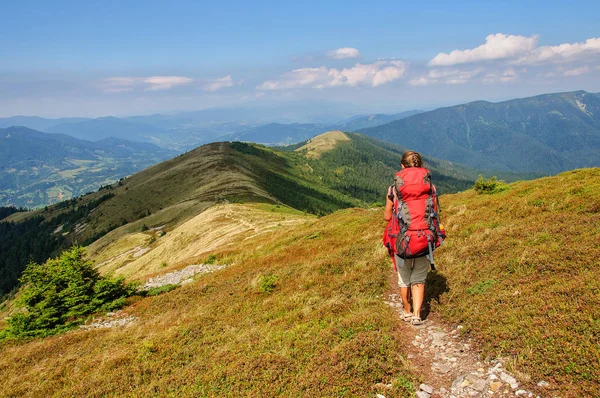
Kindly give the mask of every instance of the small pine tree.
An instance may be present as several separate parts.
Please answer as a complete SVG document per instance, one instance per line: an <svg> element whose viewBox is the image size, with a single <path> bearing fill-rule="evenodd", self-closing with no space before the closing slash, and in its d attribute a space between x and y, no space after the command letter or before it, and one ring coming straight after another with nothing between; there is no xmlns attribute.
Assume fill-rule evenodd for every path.
<svg viewBox="0 0 600 398"><path fill-rule="evenodd" d="M123 278L114 279L101 276L93 266L92 262L84 258L85 250L81 247L75 247L62 253L59 257L47 260L45 264L30 263L22 274L20 281L23 285L21 297L17 300L17 304L25 310L8 319L9 327L5 334L17 337L30 336L46 336L70 329L83 321L84 317L99 310L112 310L122 306L126 297L135 291L135 286L124 282Z"/></svg>

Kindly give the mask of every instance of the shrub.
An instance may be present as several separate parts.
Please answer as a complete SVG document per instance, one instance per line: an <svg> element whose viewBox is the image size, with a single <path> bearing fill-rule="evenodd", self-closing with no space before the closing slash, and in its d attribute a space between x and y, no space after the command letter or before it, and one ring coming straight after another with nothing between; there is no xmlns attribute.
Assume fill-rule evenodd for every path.
<svg viewBox="0 0 600 398"><path fill-rule="evenodd" d="M276 287L276 282L277 278L276 276L271 274L267 274L267 275L262 276L259 283L259 291L263 293L270 293L274 291Z"/></svg>
<svg viewBox="0 0 600 398"><path fill-rule="evenodd" d="M501 192L508 189L508 185L503 181L499 180L498 181L496 175L488 179L484 179L482 175L480 174L473 187L476 193L481 194L491 194Z"/></svg>
<svg viewBox="0 0 600 398"><path fill-rule="evenodd" d="M92 262L84 258L85 250L81 247L75 247L62 253L59 257L47 260L45 264L29 263L19 281L23 284L21 297L15 303L24 310L8 319L9 326L4 335L17 337L34 336L46 336L70 329L83 321L86 316L99 310L110 311L124 306L125 298L134 293L136 286L132 284L126 284L123 278L109 278L101 276L93 266Z"/></svg>

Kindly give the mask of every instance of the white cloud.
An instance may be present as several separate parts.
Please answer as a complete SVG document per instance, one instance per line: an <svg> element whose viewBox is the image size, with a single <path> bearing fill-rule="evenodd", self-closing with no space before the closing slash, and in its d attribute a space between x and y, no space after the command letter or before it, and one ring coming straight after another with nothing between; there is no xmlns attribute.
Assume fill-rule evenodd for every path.
<svg viewBox="0 0 600 398"><path fill-rule="evenodd" d="M420 86L434 84L465 84L482 74L484 69L478 68L470 70L450 69L435 69L431 70L424 76L411 79L408 83L414 86Z"/></svg>
<svg viewBox="0 0 600 398"><path fill-rule="evenodd" d="M104 79L100 85L100 88L107 93L114 93L131 91L137 88L140 88L144 90L156 91L167 90L176 86L184 85L192 83L193 79L185 77L175 76L151 76L149 77L112 77Z"/></svg>
<svg viewBox="0 0 600 398"><path fill-rule="evenodd" d="M407 84L414 86L422 86L432 84L433 82L432 80L428 79L425 77L415 77L417 78L413 78L407 82L409 83Z"/></svg>
<svg viewBox="0 0 600 398"><path fill-rule="evenodd" d="M590 67L588 66L584 66L582 67L576 68L568 70L566 70L562 75L568 77L573 76L579 76L584 74L590 71Z"/></svg>
<svg viewBox="0 0 600 398"><path fill-rule="evenodd" d="M494 72L486 74L483 79L483 83L487 84L498 83L496 82L505 83L510 83L515 81L518 79L518 75L514 68L506 68L503 72L499 73L494 73Z"/></svg>
<svg viewBox="0 0 600 398"><path fill-rule="evenodd" d="M360 56L360 54L358 50L354 48L349 47L345 47L330 51L327 53L328 57L335 59L339 59L356 58Z"/></svg>
<svg viewBox="0 0 600 398"><path fill-rule="evenodd" d="M514 35L506 35L501 32L496 34L491 34L486 37L486 43L472 49L460 50L455 50L450 53L440 53L433 58L429 63L430 66L451 66L461 64L483 61L499 60L503 59L512 58L529 53L536 47L538 36L536 35L529 37Z"/></svg>
<svg viewBox="0 0 600 398"><path fill-rule="evenodd" d="M389 61L378 61L371 64L362 64L358 63L353 67L340 70L335 68L328 68L324 66L317 68L302 68L293 70L282 75L274 80L266 81L257 87L258 90L277 90L301 88L315 88L319 89L332 87L347 86L352 87L362 85L375 87L400 79L405 75L407 67L406 62L395 60Z"/></svg>
<svg viewBox="0 0 600 398"><path fill-rule="evenodd" d="M221 89L226 88L232 87L240 83L234 81L231 76L232 75L227 75L227 76L220 78L208 81L204 86L205 91L213 92Z"/></svg>
<svg viewBox="0 0 600 398"><path fill-rule="evenodd" d="M173 87L188 84L194 81L193 79L185 77L173 76L154 76L143 79L144 83L148 84L148 89L154 91L167 90Z"/></svg>
<svg viewBox="0 0 600 398"><path fill-rule="evenodd" d="M554 46L543 46L537 47L538 39L537 35L530 36L508 35L501 33L497 33L486 36L486 43L472 49L456 50L449 53L439 53L429 62L429 66L452 66L461 64L490 61L505 61L509 64L535 65L564 63L584 60L592 56L600 54L600 38L589 38L583 42L565 43Z"/></svg>
<svg viewBox="0 0 600 398"><path fill-rule="evenodd" d="M537 48L529 54L520 58L515 62L522 64L538 64L559 63L570 62L584 59L591 55L600 54L600 38L588 38L585 42L565 43L555 46L544 46Z"/></svg>

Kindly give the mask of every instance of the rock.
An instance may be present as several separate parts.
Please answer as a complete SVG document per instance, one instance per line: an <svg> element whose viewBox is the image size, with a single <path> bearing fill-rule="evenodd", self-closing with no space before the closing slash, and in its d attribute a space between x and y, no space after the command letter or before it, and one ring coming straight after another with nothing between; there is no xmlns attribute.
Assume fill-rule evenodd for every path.
<svg viewBox="0 0 600 398"><path fill-rule="evenodd" d="M487 383L486 380L480 379L471 384L473 385L470 387L480 392L484 391L486 387Z"/></svg>
<svg viewBox="0 0 600 398"><path fill-rule="evenodd" d="M547 382L542 380L543 381L538 382L537 385L537 386L542 388L546 388L550 386L550 383Z"/></svg>
<svg viewBox="0 0 600 398"><path fill-rule="evenodd" d="M434 363L434 367L436 367L439 371L440 372L445 374L451 370L451 366L447 364L439 363Z"/></svg>
<svg viewBox="0 0 600 398"><path fill-rule="evenodd" d="M504 372L503 371L500 375L501 380L505 381L506 383L510 385L510 386L513 390L517 389L519 385L515 378L512 376Z"/></svg>
<svg viewBox="0 0 600 398"><path fill-rule="evenodd" d="M419 387L420 389L421 390L429 394L432 394L434 389L430 386L422 383Z"/></svg>
<svg viewBox="0 0 600 398"><path fill-rule="evenodd" d="M523 396L529 394L529 392L525 390L519 390L515 392L515 395L518 396Z"/></svg>
<svg viewBox="0 0 600 398"><path fill-rule="evenodd" d="M502 386L502 383L498 381L496 381L491 383L490 384L490 390L495 393L495 392L499 391Z"/></svg>
<svg viewBox="0 0 600 398"><path fill-rule="evenodd" d="M456 330L460 330L464 328L462 325L458 325L456 328Z"/></svg>
<svg viewBox="0 0 600 398"><path fill-rule="evenodd" d="M503 366L502 363L498 362L493 368L488 371L491 372L497 372L501 371Z"/></svg>
<svg viewBox="0 0 600 398"><path fill-rule="evenodd" d="M458 390L464 380L464 376L458 376L453 382L451 387L453 391Z"/></svg>
<svg viewBox="0 0 600 398"><path fill-rule="evenodd" d="M384 395L380 394L376 394L376 397L379 398L386 398Z"/></svg>
<svg viewBox="0 0 600 398"><path fill-rule="evenodd" d="M430 394L424 391L418 391L416 394L417 398L430 398Z"/></svg>

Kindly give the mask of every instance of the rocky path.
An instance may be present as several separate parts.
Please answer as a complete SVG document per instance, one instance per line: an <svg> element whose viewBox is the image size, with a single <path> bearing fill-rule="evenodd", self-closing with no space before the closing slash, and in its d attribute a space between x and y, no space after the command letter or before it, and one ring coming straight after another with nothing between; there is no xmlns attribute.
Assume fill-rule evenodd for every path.
<svg viewBox="0 0 600 398"><path fill-rule="evenodd" d="M194 277L197 275L209 273L225 268L227 265L209 264L194 264L182 269L164 274L147 280L139 289L141 291L146 291L152 288L156 288L168 285L181 285L192 282ZM80 326L81 329L88 330L109 328L126 326L136 321L137 318L127 313L125 309L108 313L102 317L94 319L90 323Z"/></svg>
<svg viewBox="0 0 600 398"><path fill-rule="evenodd" d="M540 393L534 393L523 388L513 375L507 371L502 361L498 359L484 361L470 339L461 334L461 326L455 327L448 326L434 314L430 313L422 326L413 326L402 321L401 332L406 338L405 350L408 354L408 358L416 369L416 373L422 375L423 381L415 395L420 398L501 397L541 397ZM401 316L402 310L401 298L398 294L390 293L386 302ZM547 383L540 380L537 385L538 389L543 390Z"/></svg>
<svg viewBox="0 0 600 398"><path fill-rule="evenodd" d="M145 284L140 287L140 290L146 290L167 285L177 285L192 282L195 275L209 273L225 268L225 265L197 264L192 264L180 270L164 274L147 280Z"/></svg>

